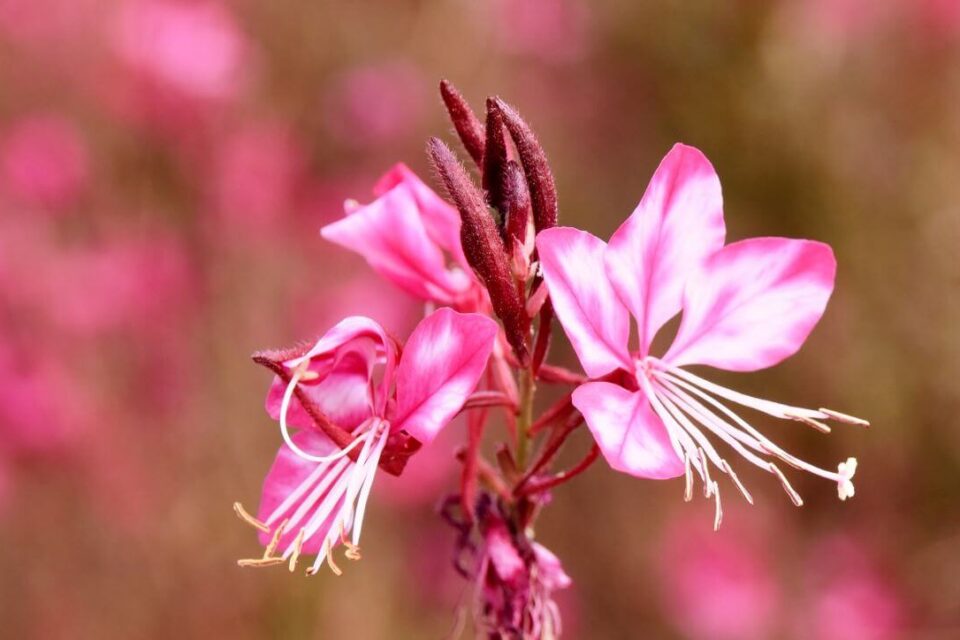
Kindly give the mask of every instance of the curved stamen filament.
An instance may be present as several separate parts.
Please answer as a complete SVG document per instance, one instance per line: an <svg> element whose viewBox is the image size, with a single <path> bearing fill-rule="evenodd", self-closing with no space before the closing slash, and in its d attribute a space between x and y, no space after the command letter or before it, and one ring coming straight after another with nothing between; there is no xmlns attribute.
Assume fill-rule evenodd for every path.
<svg viewBox="0 0 960 640"><path fill-rule="evenodd" d="M304 451L294 443L289 433L287 422L287 415L294 390L301 379L311 373L304 368L309 361L303 361L294 371L284 393L281 404L280 413L280 424L282 437L289 448L300 457L311 462L326 463L334 461L346 455L360 443L360 439L355 439L352 443L332 454L325 456L318 456Z"/></svg>

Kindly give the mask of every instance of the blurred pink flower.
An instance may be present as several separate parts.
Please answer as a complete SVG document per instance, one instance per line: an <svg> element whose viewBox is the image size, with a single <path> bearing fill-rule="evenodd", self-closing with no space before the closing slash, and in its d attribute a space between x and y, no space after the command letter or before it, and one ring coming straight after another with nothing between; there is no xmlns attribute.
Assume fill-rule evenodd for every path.
<svg viewBox="0 0 960 640"><path fill-rule="evenodd" d="M51 114L33 114L16 122L4 135L2 143L2 167L4 188L18 201L29 206L42 208L53 212L62 210L74 204L87 186L90 170L90 162L85 141L74 125L62 116Z"/></svg>
<svg viewBox="0 0 960 640"><path fill-rule="evenodd" d="M82 391L52 353L44 353L42 348L32 348L29 353L15 345L9 336L5 336L0 349L0 449L7 457L56 452L80 432L88 415L86 400Z"/></svg>
<svg viewBox="0 0 960 640"><path fill-rule="evenodd" d="M492 20L494 26L493 32L501 47L508 52L536 57L548 62L570 62L581 58L588 51L590 9L588 4L582 0L496 0L492 4L494 12Z"/></svg>
<svg viewBox="0 0 960 640"><path fill-rule="evenodd" d="M348 146L359 147L374 146L395 141L415 131L423 116L426 103L426 81L417 67L407 62L392 61L384 63L356 68L343 73L332 81L323 98L323 109L329 134Z"/></svg>
<svg viewBox="0 0 960 640"><path fill-rule="evenodd" d="M770 570L771 564L762 542L765 536L747 523L755 522L744 516L719 532L706 531L683 514L678 517L666 528L658 553L661 595L672 622L688 638L708 640L746 640L776 637L776 625L782 604L781 590Z"/></svg>
<svg viewBox="0 0 960 640"><path fill-rule="evenodd" d="M242 84L241 72L248 52L248 44L230 8L216 0L189 2L178 0L136 0L123 7L117 24L114 42L117 53L130 67L163 86L193 97L207 99L226 99L235 96Z"/></svg>
<svg viewBox="0 0 960 640"><path fill-rule="evenodd" d="M715 450L701 428L721 439L751 463L775 475L796 505L803 503L777 466L762 456L771 456L837 483L840 499L852 497L856 461L851 458L834 473L809 464L783 451L713 396L783 419L794 420L828 431L818 420L832 419L863 424L860 420L831 411L796 408L744 395L698 377L681 367L697 363L731 371L752 371L772 366L797 352L820 318L833 289L836 264L831 248L823 243L783 238L753 238L724 246L725 228L719 179L706 157L695 148L677 144L662 161L638 207L607 243L582 230L563 227L548 229L536 236L541 265L555 310L587 374L594 380L577 387L572 399L612 468L642 478L666 479L686 475L686 499L692 498L693 470L702 478L705 496L716 498L715 528L723 518L718 483L711 478L709 463L730 478L749 502L753 500L725 459ZM663 357L649 355L655 333L682 310L682 319L674 341ZM639 325L639 351L629 350L631 315Z"/></svg>
<svg viewBox="0 0 960 640"><path fill-rule="evenodd" d="M276 225L277 221L291 212L303 165L303 155L290 132L282 124L269 122L255 122L233 132L219 143L214 162L214 176L211 183L214 206L228 234L234 229L260 234Z"/></svg>
<svg viewBox="0 0 960 640"><path fill-rule="evenodd" d="M148 238L112 238L100 244L62 251L51 256L39 267L35 284L40 303L50 305L48 316L62 328L76 333L89 333L133 329L137 331L160 324L179 311L191 286L189 265L183 249L174 237L155 233Z"/></svg>
<svg viewBox="0 0 960 640"><path fill-rule="evenodd" d="M258 521L249 518L261 531L261 542L268 547L263 560L241 561L242 567L281 563L292 557L291 568L300 552L318 554L310 571L316 574L325 558L333 569L332 548L341 542L348 547L347 556L356 560L365 508L378 466L399 473L407 457L421 446L428 445L459 410L476 387L491 352L497 332L497 324L483 316L441 309L421 321L399 354L399 345L374 321L360 317L345 318L307 351L257 355L255 359L277 373L265 403L270 416L278 420L285 442L265 480ZM358 446L361 451L354 461L347 454ZM288 423L300 430L290 437ZM284 548L279 558L272 556L277 548Z"/></svg>
<svg viewBox="0 0 960 640"><path fill-rule="evenodd" d="M810 582L809 609L801 608L796 624L798 637L815 637L819 640L892 640L905 637L906 609L903 598L892 581L882 574L861 540L843 537L828 539L816 546L806 566L812 575Z"/></svg>
<svg viewBox="0 0 960 640"><path fill-rule="evenodd" d="M322 227L321 234L326 239L358 253L382 276L418 299L467 311L479 310L485 292L475 277L463 253L460 238L460 217L456 210L444 201L403 164L398 164L379 180L374 189L375 200L366 206L347 202L345 218Z"/></svg>

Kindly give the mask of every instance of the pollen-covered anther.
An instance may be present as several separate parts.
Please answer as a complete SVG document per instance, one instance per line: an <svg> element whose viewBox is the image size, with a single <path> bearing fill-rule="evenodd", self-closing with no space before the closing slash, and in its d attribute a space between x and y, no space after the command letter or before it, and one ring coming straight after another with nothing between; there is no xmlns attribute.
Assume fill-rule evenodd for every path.
<svg viewBox="0 0 960 640"><path fill-rule="evenodd" d="M342 571L335 562L333 558L332 546L328 538L325 542L323 552L325 556L327 564L330 569L336 576L342 576Z"/></svg>
<svg viewBox="0 0 960 640"><path fill-rule="evenodd" d="M291 573L295 571L296 565L302 550L305 532L306 531L301 527L293 543L292 552L290 556L288 568Z"/></svg>
<svg viewBox="0 0 960 640"><path fill-rule="evenodd" d="M727 460L723 459L721 462L721 468L731 479L743 495L747 502L752 506L754 503L751 493L748 491L730 465Z"/></svg>
<svg viewBox="0 0 960 640"><path fill-rule="evenodd" d="M828 434L832 431L830 427L822 422L804 415L787 413L785 414L787 418L800 422L809 426L822 433Z"/></svg>
<svg viewBox="0 0 960 640"><path fill-rule="evenodd" d="M703 473L704 487L704 497L709 499L712 495L712 492L716 486L716 482L713 482L709 472L709 466L707 457L703 449L698 449L700 465Z"/></svg>
<svg viewBox="0 0 960 640"><path fill-rule="evenodd" d="M282 557L271 557L270 558L242 559L237 561L238 566L246 568L258 568L274 566L282 564L286 562Z"/></svg>
<svg viewBox="0 0 960 640"><path fill-rule="evenodd" d="M685 451L684 455L685 471L685 479L684 502L691 502L693 495L693 477L690 456Z"/></svg>
<svg viewBox="0 0 960 640"><path fill-rule="evenodd" d="M853 416L825 408L821 408L817 410L830 418L839 422L866 427L870 427L870 421Z"/></svg>
<svg viewBox="0 0 960 640"><path fill-rule="evenodd" d="M774 463L770 463L768 467L769 471L778 477L785 491L795 506L799 507L803 506L803 501L800 495L792 486L784 474Z"/></svg>
<svg viewBox="0 0 960 640"><path fill-rule="evenodd" d="M841 500L845 500L855 495L855 488L852 480L857 468L857 462L856 458L850 457L845 462L838 464L838 472L841 478L838 484L838 495Z"/></svg>
<svg viewBox="0 0 960 640"><path fill-rule="evenodd" d="M290 520L284 519L276 529L264 552L263 558L266 559L272 556L276 550L280 540L285 530L287 524Z"/></svg>
<svg viewBox="0 0 960 640"><path fill-rule="evenodd" d="M235 502L233 508L238 517L245 522L264 533L270 533L270 527L265 523L257 519L247 512L239 502Z"/></svg>
<svg viewBox="0 0 960 640"><path fill-rule="evenodd" d="M721 524L722 523L723 513L718 483L714 480L712 483L712 492L715 498L715 510L714 531L718 531Z"/></svg>
<svg viewBox="0 0 960 640"><path fill-rule="evenodd" d="M294 374L295 378L299 381L311 381L319 378L319 373L316 372L309 369L310 362L308 358L295 367Z"/></svg>
<svg viewBox="0 0 960 640"><path fill-rule="evenodd" d="M352 543L347 537L343 526L341 524L340 533L340 540L346 549L344 554L347 559L354 561L358 561L362 559L362 557L359 546Z"/></svg>

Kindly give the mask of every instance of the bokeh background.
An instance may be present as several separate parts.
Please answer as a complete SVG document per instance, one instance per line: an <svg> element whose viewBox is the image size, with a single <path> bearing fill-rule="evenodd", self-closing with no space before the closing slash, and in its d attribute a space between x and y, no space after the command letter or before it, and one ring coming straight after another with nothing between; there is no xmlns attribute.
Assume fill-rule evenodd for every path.
<svg viewBox="0 0 960 640"><path fill-rule="evenodd" d="M564 222L605 237L633 210L661 156L678 140L703 148L722 178L730 239L781 234L829 241L839 260L838 286L826 315L802 352L774 370L722 378L743 390L805 406L830 406L872 419L870 431L839 428L829 437L798 426L767 424L768 433L814 462L830 467L851 454L860 458L856 499L840 504L831 483L793 475L807 505L796 510L766 474L742 471L759 504L735 508L731 493L724 527L714 535L709 502L682 503L680 483L643 482L613 473L602 462L557 494L539 524L538 539L559 554L575 585L559 595L569 638L870 639L960 637L960 257L960 3L953 0L657 0L462 0L356 3L325 0L0 0L0 627L8 638L440 638L449 633L466 588L448 567L454 536L433 510L457 469L449 455L463 425L448 428L450 450L413 462L411 483L377 480L363 558L339 578L238 569L234 560L258 553L254 535L230 511L235 499L253 508L280 438L261 407L269 376L246 359L252 351L311 337L349 313L369 314L402 335L422 310L352 256L320 240L318 228L341 215L344 198L367 200L378 175L399 160L428 177L423 142L432 133L452 137L435 89L440 77L450 78L478 106L494 92L514 103L534 125L553 162ZM561 339L552 359L576 366Z"/></svg>

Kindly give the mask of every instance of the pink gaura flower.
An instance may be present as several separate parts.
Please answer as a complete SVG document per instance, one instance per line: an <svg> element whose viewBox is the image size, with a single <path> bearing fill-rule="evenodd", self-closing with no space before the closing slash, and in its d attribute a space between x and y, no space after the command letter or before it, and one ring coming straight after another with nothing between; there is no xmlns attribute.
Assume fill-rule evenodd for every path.
<svg viewBox="0 0 960 640"><path fill-rule="evenodd" d="M392 60L388 62L353 68L338 76L331 84L322 99L323 105L322 109L329 134L345 144L355 147L382 145L401 138L417 129L418 122L423 119L424 108L428 103L426 89L428 85L420 70L409 62Z"/></svg>
<svg viewBox="0 0 960 640"><path fill-rule="evenodd" d="M262 560L241 561L241 566L262 566L289 561L292 571L301 552L318 554L309 574L316 573L325 558L336 573L330 550L340 542L347 546L347 557L356 560L365 508L378 467L398 475L408 457L422 446L428 445L460 410L482 375L497 335L497 323L483 316L440 309L420 322L403 348L374 321L356 316L341 321L308 349L279 354L259 354L256 359L277 372L266 402L267 412L278 421L285 442L265 480L257 519L247 516L238 505L238 513L261 530L261 541L267 548Z"/></svg>
<svg viewBox="0 0 960 640"><path fill-rule="evenodd" d="M711 476L710 463L728 476L751 503L753 498L705 434L712 434L749 461L777 476L796 505L803 502L771 458L836 482L841 500L852 496L856 459L850 458L833 472L811 465L785 452L723 403L734 403L778 418L799 421L826 432L825 418L866 426L867 422L826 409L803 409L752 397L720 386L688 371L686 365L707 365L732 371L752 371L772 366L796 352L816 325L832 292L836 266L831 249L823 243L783 238L754 238L726 245L720 181L705 155L691 147L677 144L663 160L637 208L607 243L586 232L562 227L546 230L536 238L542 269L559 319L591 381L574 390L573 402L583 415L606 460L614 469L642 478L666 479L686 475L686 500L692 498L693 470L701 477L706 497L716 497L716 527L722 518L718 483ZM659 358L649 352L655 333L682 310L681 322L672 345ZM631 315L637 324L638 345L630 349Z"/></svg>
<svg viewBox="0 0 960 640"><path fill-rule="evenodd" d="M163 0L144 0L126 5L120 15L115 36L115 47L119 56L131 67L162 86L171 88L185 95L202 99L223 99L233 97L240 89L242 64L248 52L247 41L230 10L222 3L212 0L197 2L186 2Z"/></svg>
<svg viewBox="0 0 960 640"><path fill-rule="evenodd" d="M361 255L376 272L411 295L425 301L466 311L479 310L484 295L483 288L474 276L464 255L460 238L460 215L402 163L397 164L378 181L374 188L375 201L362 206L350 200L345 204L346 217L322 228L321 233L324 238Z"/></svg>
<svg viewBox="0 0 960 640"><path fill-rule="evenodd" d="M710 533L692 525L687 514L679 514L667 528L656 551L660 571L658 590L673 623L686 637L716 640L747 640L777 637L775 632L783 600L781 589L774 571L775 564L765 555L762 540L770 531L756 519L738 517L732 528L727 526L719 533Z"/></svg>
<svg viewBox="0 0 960 640"><path fill-rule="evenodd" d="M52 212L58 212L75 203L87 186L90 170L90 162L86 144L76 127L59 115L34 114L16 123L2 142L2 173L6 189L18 200L27 205L41 207Z"/></svg>

